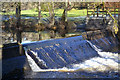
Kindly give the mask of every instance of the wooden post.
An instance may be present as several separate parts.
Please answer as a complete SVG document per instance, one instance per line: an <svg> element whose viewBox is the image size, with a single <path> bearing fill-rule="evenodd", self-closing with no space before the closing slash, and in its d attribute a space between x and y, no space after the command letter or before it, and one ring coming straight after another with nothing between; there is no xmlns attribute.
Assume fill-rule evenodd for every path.
<svg viewBox="0 0 120 80"><path fill-rule="evenodd" d="M23 49L22 44L19 43L18 46L19 44L19 54L22 55L23 55Z"/></svg>

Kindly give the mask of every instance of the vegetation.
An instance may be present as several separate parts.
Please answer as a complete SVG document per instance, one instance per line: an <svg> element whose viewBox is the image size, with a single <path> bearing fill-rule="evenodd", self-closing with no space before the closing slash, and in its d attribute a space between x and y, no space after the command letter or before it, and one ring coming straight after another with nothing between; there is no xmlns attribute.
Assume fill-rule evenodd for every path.
<svg viewBox="0 0 120 80"><path fill-rule="evenodd" d="M74 17L83 16L87 16L87 10L88 2L79 3L77 2L60 2L62 3L56 2L29 2L25 3L17 2L12 2L8 3L4 2L3 4L2 2L2 9L0 13L0 14L5 15L14 15L17 17L15 18L9 18L9 20L5 21L3 21L4 26L3 24L4 29L7 28L5 29L9 30L15 34L20 34L16 37L21 38L19 37L23 31L29 28L29 29L34 30L40 33L38 34L41 35L40 31L45 31L45 30L49 31L54 35L56 32L60 33L60 34L63 38L65 35L66 34L71 31L73 31L69 29L72 29L71 24L74 28L76 26L76 22L71 22L67 21L67 17ZM92 11L100 9L98 10L102 11L103 9L101 5L100 4L102 3L89 3L91 9L88 9ZM36 17L38 18L33 20L31 19L25 19L25 20L20 17ZM43 17L50 17L47 20L43 20L46 21L45 24L41 18L45 18ZM55 20L56 15L57 17L61 17L61 19ZM93 12L89 12L90 15ZM19 38L18 42L21 42ZM98 13L101 14L101 12ZM17 4L19 3L20 5ZM54 38L53 36L51 37ZM117 10L118 12L118 9Z"/></svg>
<svg viewBox="0 0 120 80"><path fill-rule="evenodd" d="M82 10L74 9L73 7L73 9L67 12L67 16L70 17L84 16L88 15L87 14L87 9L80 9ZM38 12L34 9L30 9L32 10L22 10L21 12L21 16L25 16L36 17L38 16ZM55 16L59 16L58 17L62 16L62 14L64 10L65 9L55 9L54 13L55 11ZM43 17L48 17L49 16L49 12L43 11L41 11L42 18ZM13 12L3 13L1 12L0 14L5 15L15 15L15 11L11 11Z"/></svg>

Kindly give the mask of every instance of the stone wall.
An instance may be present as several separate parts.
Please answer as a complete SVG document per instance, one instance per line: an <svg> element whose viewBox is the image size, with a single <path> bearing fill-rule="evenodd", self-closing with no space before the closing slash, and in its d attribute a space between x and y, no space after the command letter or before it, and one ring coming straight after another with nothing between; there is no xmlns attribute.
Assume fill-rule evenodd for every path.
<svg viewBox="0 0 120 80"><path fill-rule="evenodd" d="M114 23L113 19L109 17L100 17L102 18L98 17L89 17L91 18L86 18L86 25L85 29L86 31L90 31L93 30L91 31L96 30L106 30L104 29L108 30L111 30L112 31Z"/></svg>
<svg viewBox="0 0 120 80"><path fill-rule="evenodd" d="M96 31L91 31L83 32L82 34L83 38L89 40L93 40L102 38L106 37L113 36L111 31L105 30L94 30Z"/></svg>

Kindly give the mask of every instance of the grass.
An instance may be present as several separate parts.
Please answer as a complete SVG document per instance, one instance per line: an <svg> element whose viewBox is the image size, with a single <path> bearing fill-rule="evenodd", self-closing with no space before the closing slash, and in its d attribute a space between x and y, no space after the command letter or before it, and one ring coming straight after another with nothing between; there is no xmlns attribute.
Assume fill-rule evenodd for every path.
<svg viewBox="0 0 120 80"><path fill-rule="evenodd" d="M81 10L73 9L67 12L68 15L66 16L71 17L84 16L88 15L87 14L87 10L85 9ZM37 17L38 16L38 12L34 10L22 10L21 13L22 16L24 16ZM62 16L62 14L64 10L62 9L56 9L55 12L55 16L60 16L58 17ZM48 17L49 16L49 12L41 11L42 18L43 17ZM0 13L0 14L5 15L15 15L15 11L7 13Z"/></svg>
<svg viewBox="0 0 120 80"><path fill-rule="evenodd" d="M67 12L67 17L74 17L83 16L87 16L87 9L77 10L78 9L73 9ZM38 12L34 9L30 9L32 10L22 10L21 12L21 16L26 16L33 17L37 17L38 16ZM55 16L59 16L58 17L62 16L62 14L64 10L65 9L55 9L54 13L55 11ZM49 17L49 12L41 11L41 16L44 17ZM5 13L0 13L0 14L5 15L15 15L15 11L11 12ZM92 12L89 12L90 15ZM95 11L93 10L91 9L91 11ZM114 12L111 13L114 14ZM118 12L115 13L117 14ZM115 10L117 11L119 10ZM106 14L105 12L104 14Z"/></svg>

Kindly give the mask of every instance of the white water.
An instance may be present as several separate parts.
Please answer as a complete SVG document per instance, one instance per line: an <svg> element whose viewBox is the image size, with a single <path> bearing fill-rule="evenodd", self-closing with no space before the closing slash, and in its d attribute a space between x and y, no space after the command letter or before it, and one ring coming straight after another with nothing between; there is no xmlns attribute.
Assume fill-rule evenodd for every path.
<svg viewBox="0 0 120 80"><path fill-rule="evenodd" d="M100 56L101 57L95 57L90 59L78 64L71 64L70 66L57 69L40 69L31 57L26 53L26 55L28 59L28 61L31 67L34 72L38 72L53 71L57 71L68 72L83 71L95 72L100 71L102 72L107 71L112 71L110 70L117 72L118 72L118 65L120 65L119 62L120 62L120 58L118 54L119 53L106 52L102 52L100 48L99 50L95 45L94 46L91 42L87 41L98 53Z"/></svg>

